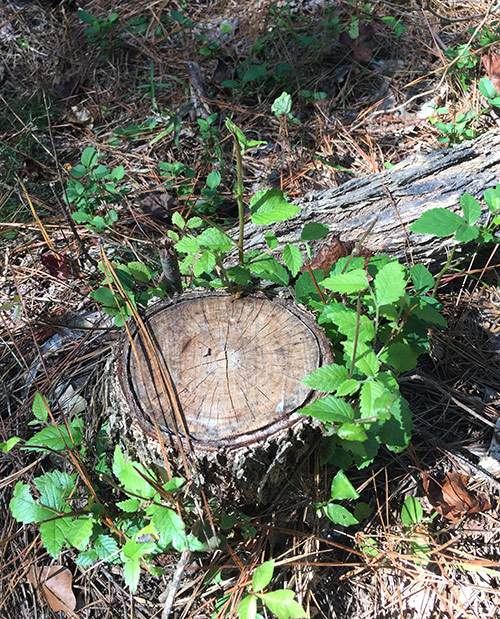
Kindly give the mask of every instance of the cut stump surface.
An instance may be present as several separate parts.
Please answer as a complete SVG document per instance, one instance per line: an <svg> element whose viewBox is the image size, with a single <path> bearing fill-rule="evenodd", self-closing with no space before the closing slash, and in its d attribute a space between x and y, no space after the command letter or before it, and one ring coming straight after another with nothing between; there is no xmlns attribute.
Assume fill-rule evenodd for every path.
<svg viewBox="0 0 500 619"><path fill-rule="evenodd" d="M327 339L309 315L287 302L271 300L263 296L252 296L239 299L215 293L182 297L175 302L152 308L145 321L149 336L139 329L132 332L133 346L126 340L121 356L118 378L128 404L142 428L152 436L156 436L154 420L162 432L173 438L175 425L181 437L185 426L194 448L208 451L222 447L234 448L264 440L296 423L302 416L293 413L314 399L315 394L301 382L306 375L331 360ZM178 406L172 405L171 394L175 394ZM176 408L181 411L182 421L177 418Z"/></svg>

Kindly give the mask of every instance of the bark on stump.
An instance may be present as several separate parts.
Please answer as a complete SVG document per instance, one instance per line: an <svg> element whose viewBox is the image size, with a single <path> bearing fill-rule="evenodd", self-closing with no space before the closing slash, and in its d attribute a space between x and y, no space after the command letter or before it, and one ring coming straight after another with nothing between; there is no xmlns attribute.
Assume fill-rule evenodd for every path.
<svg viewBox="0 0 500 619"><path fill-rule="evenodd" d="M328 340L310 315L288 301L269 299L261 294L236 299L223 293L184 294L171 302L154 306L146 315L143 328L131 328L131 339L123 339L109 400L112 404L111 425L130 451L136 452L141 461L163 463L158 431L177 472L183 475L179 441L189 460L195 456L199 483L216 488L221 498L229 492L247 502L265 503L289 470L320 436L318 426L296 411L316 398L317 394L300 382L307 374L332 360Z"/></svg>

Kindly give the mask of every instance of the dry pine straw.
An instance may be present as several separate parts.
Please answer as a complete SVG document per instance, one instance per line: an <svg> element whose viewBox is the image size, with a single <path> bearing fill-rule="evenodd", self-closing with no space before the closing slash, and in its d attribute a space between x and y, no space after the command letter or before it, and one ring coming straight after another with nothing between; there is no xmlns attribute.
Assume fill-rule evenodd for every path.
<svg viewBox="0 0 500 619"><path fill-rule="evenodd" d="M424 380L410 380L404 385L415 415L414 451L398 456L383 454L374 467L354 474L356 485L373 508L373 516L355 538L317 521L312 503L325 497L332 472L320 468L315 455L300 470L269 511L254 519L258 534L254 540L233 539L227 552L195 558L184 574L174 605L177 617L208 616L225 589L234 588L233 606L252 567L270 555L290 567L281 570L281 585L291 585L312 615L336 617L495 617L499 601L496 574L479 568L498 561L497 485L474 477L470 487L486 492L495 508L452 524L439 518L420 531L432 550L433 561L426 566L409 552L408 536L398 523L404 497L422 492L420 471L427 470L437 476L464 466L457 455L486 447L498 405L498 356L491 333L472 317L486 306L478 294L447 303L451 330L435 335L433 355L418 369ZM36 388L43 392L71 384L85 398L89 435L93 437L100 421L100 377L115 333L93 328L68 338L56 323L67 324L69 307L74 317L96 309L87 298L94 267L88 259L77 260L79 243L60 215L60 208L50 187L57 182L56 165L75 164L84 145L96 145L112 165L125 165L133 190L125 212L140 220L133 198L158 183L153 171L159 161L195 162L197 172L203 179L210 170L196 132L196 121L185 117L178 146L171 134L153 146L141 141L138 148L108 146L106 140L115 128L141 123L151 116L151 103L136 86L146 83L152 61L156 77L167 71L187 84L190 79L185 59L197 61L210 80L215 61L199 57L193 38L127 39L125 47L103 63L97 49L88 47L72 3L30 3L0 6L0 45L5 71L0 75L10 126L2 127L1 141L19 150L19 164L27 154L40 165L40 176L30 178L29 161L23 172L31 195L55 249L74 258L66 279L51 276L39 257L47 247L37 224L19 224L19 209L1 231L18 230L13 241L2 240L6 248L0 304L10 302L17 293L24 310L16 323L2 310L1 401L5 436L24 433L36 376ZM426 100L439 94L438 104L460 111L481 106L472 89L463 93L455 76L443 71L443 48L467 42L466 26L487 22L488 3L434 3L423 10L403 2L373 2L373 14L401 17L407 31L398 39L387 29L377 31L372 42L381 49L382 69L367 71L352 59L352 49L338 47L317 67L307 55L296 55L282 34L269 44L269 67L284 58L308 74L310 90L328 89L329 97L317 106L300 108L302 125L280 130L269 111L270 101L215 88L210 110L230 115L250 136L270 142L266 157L249 156L245 171L249 189L253 189L270 176L293 197L347 180L352 174L322 163L314 154L361 175L382 169L385 162L395 163L414 151L436 147L436 132L418 113ZM0 458L1 500L3 512L0 617L50 616L45 601L25 577L31 563L49 564L34 529L19 527L10 517L8 507L13 485L51 469L55 462L13 452ZM177 559L165 557L167 576L163 581L143 573L138 593L132 597L124 588L120 572L107 564L87 571L75 567L71 550L60 560L72 569L81 617L160 616L160 598ZM239 25L229 50L232 63L239 60L270 23L266 2L189 4L189 15L196 23L209 24L239 16ZM42 87L53 97L53 144L44 125L15 115L39 101ZM154 19L168 4L141 1L117 6L122 20L146 13ZM182 84L173 80L169 89L156 89L159 107L181 108L184 95ZM315 14L305 3L295 10L312 22L293 22L300 34L310 34ZM222 586L203 584L206 566L224 566ZM119 248L129 243L130 229L119 225L106 242ZM91 125L69 123L66 113L73 104L91 116ZM81 5L94 15L108 15L116 3L102 0ZM372 539L381 553L376 557L363 556L355 542ZM96 238L84 231L79 234L92 259L98 259ZM12 174L1 187L5 197L21 195ZM43 350L44 344L59 331L63 347L53 352ZM136 230L138 252L151 253L148 236ZM229 162L232 150L226 141L220 144ZM490 300L495 323L496 299ZM424 499L425 516L433 513ZM347 5L341 19L351 18ZM30 41L25 49L15 39ZM135 174L137 166L150 172ZM39 105L39 119L46 113Z"/></svg>

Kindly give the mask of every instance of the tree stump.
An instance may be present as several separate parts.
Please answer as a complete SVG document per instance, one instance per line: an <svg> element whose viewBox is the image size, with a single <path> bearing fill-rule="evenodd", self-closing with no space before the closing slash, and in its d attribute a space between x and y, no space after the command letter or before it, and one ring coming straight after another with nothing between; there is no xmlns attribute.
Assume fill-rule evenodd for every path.
<svg viewBox="0 0 500 619"><path fill-rule="evenodd" d="M141 326L132 327L129 336L122 341L114 383L112 425L122 440L128 438L128 447L138 453L141 460L162 463L161 441L176 468L182 469L180 451L196 457L196 467L201 483L238 493L243 499L264 503L272 489L285 476L292 457L296 467L297 458L311 447L320 434L317 425L296 411L315 399L318 395L300 382L306 375L332 360L328 340L311 316L288 301L268 298L262 294L238 298L219 293L184 294L169 302L156 305L148 311Z"/></svg>

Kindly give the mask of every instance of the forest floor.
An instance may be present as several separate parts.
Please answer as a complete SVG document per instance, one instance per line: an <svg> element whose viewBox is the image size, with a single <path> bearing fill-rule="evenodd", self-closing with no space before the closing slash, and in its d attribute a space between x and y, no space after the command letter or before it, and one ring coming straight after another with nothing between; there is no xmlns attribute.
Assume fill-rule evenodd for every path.
<svg viewBox="0 0 500 619"><path fill-rule="evenodd" d="M101 378L120 331L89 295L104 279L97 265L104 251L112 260L125 256L159 267L157 240L171 224L173 213L193 211L229 229L236 221L234 149L224 121L229 117L249 139L266 142L244 157L245 197L264 187L277 187L293 199L391 166L413 154L455 144L493 129L498 119L478 90L478 80L486 76L498 84L498 57L487 55L500 45L500 10L490 2L439 0L424 3L377 0L347 2L267 0L193 2L92 0L81 3L19 0L0 5L0 372L1 441L31 437L35 393L45 394L54 404L55 420L82 413L89 442L102 425ZM239 514L223 548L192 554L179 579L171 615L179 618L232 616L255 567L271 557L276 561L275 587L292 589L310 617L375 619L445 617L500 617L499 481L477 464L490 448L500 405L499 311L496 258L493 250L482 282L466 272L438 292L449 329L433 333L431 353L418 364L425 381L403 376L401 387L413 410L415 430L410 448L402 453L381 452L372 466L351 473L351 480L372 514L358 526L343 529L316 514L315 506L328 495L333 471L314 452L297 466L286 490L267 509ZM78 552L72 547L53 560L42 545L36 525L16 522L8 506L17 483L54 469L59 457L5 446L0 456L0 499L4 515L1 527L0 619L56 616L149 618L163 616L165 590L179 564L179 553L158 555L152 574L143 568L135 593L125 586L122 567L102 559L90 567L76 563ZM424 473L446 486L445 474L463 474L466 488L446 487L463 506L448 519L430 504ZM106 201L88 182L81 191L82 152L90 147L100 154L100 162L113 172ZM71 575L58 592L38 582L34 566L66 567ZM422 510L409 525L401 520L402 506L408 496L417 496ZM291 110L280 117L272 106L284 91L291 95ZM82 190L93 209L75 208ZM71 589L76 597L74 610L68 598Z"/></svg>

